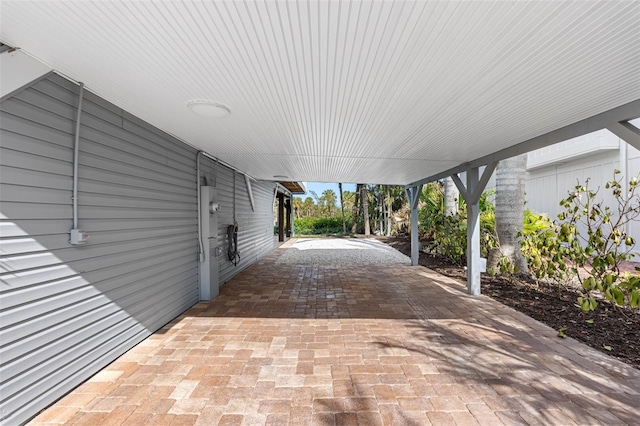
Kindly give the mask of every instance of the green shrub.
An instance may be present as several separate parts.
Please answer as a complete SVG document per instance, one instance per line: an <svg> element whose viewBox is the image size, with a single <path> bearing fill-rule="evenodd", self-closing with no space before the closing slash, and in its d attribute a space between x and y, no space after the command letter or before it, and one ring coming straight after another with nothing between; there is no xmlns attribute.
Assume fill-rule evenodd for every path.
<svg viewBox="0 0 640 426"><path fill-rule="evenodd" d="M610 189L615 200L613 208L597 198L598 190L589 189L589 179L583 184L578 183L567 197L559 202L564 210L558 215L559 223L540 216L530 215L530 223L526 223L522 243L522 247L531 269L538 278L577 278L582 288L576 304L586 313L597 307L596 295L600 293L607 299L619 305L628 305L632 307L640 307L640 275L620 271L621 262L633 259L635 242L625 231L627 223L638 218L640 214L640 197L638 193L638 179L634 178L629 183L628 194L623 194L621 182L616 169L613 181L606 183L605 189Z"/></svg>
<svg viewBox="0 0 640 426"><path fill-rule="evenodd" d="M537 278L550 278L557 281L563 281L571 278L573 274L564 261L561 241L557 238L556 225L546 214L537 213L527 209L524 216L523 233L520 234L521 240L521 249L529 267L530 272Z"/></svg>
<svg viewBox="0 0 640 426"><path fill-rule="evenodd" d="M420 239L425 244L425 248L430 252L444 257L448 260L458 265L466 265L466 234L467 230L466 207L465 203L461 201L458 216L446 216L443 211L443 193L436 188L429 188L426 192L424 189L421 199L423 203L419 211L419 229ZM489 251L497 246L497 238L495 232L495 208L488 198L495 191L486 191L479 200L480 213L481 243L481 254L486 257Z"/></svg>
<svg viewBox="0 0 640 426"><path fill-rule="evenodd" d="M620 272L620 263L629 260L635 255L631 252L635 245L634 239L625 232L626 224L640 216L640 196L638 192L638 178L633 178L629 183L627 195L622 193L620 171L616 170L612 181L606 183L605 189L611 190L615 202L613 207L605 205L603 201L597 199L598 191L590 189L588 178L584 185L578 184L572 193L559 204L565 209L558 217L563 223L557 227L558 237L563 244L562 253L572 264L573 271L578 275L583 291L577 301L583 311L587 312L596 308L597 303L593 292L601 292L608 300L620 305L628 304L632 307L640 307L640 275ZM580 270L587 273L578 274ZM579 232L579 225L583 232Z"/></svg>
<svg viewBox="0 0 640 426"><path fill-rule="evenodd" d="M319 218L307 217L305 218L295 219L294 226L296 235L315 235L338 234L342 234L343 230L342 220L341 217L329 218Z"/></svg>

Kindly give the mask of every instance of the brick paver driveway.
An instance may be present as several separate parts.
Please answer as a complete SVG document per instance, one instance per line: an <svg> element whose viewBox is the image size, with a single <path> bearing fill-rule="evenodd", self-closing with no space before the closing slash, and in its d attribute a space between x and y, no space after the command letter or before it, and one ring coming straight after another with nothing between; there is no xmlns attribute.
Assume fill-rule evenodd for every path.
<svg viewBox="0 0 640 426"><path fill-rule="evenodd" d="M488 298L467 296L462 285L424 268L398 265L362 267L276 264L285 249L281 247L222 287L220 296L214 302L197 304L36 418L33 423L126 424L177 424L366 425L391 424L397 425L598 424L639 424L640 372L570 339L558 339L555 331Z"/></svg>

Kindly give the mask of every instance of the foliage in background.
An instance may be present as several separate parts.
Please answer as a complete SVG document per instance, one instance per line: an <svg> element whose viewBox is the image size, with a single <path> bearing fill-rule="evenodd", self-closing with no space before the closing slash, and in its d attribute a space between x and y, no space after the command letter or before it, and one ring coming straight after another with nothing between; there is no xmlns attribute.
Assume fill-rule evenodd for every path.
<svg viewBox="0 0 640 426"><path fill-rule="evenodd" d="M338 196L333 190L327 189L320 196L313 191L309 191L309 195L303 199L299 197L293 197L293 203L295 218L294 228L297 235L343 234L342 227L341 210L338 204ZM386 212L387 203L386 199L389 194L392 202L390 211L392 228L391 234L397 234L400 226L395 218L397 213L405 207L406 201L404 194L404 188L397 186L367 185L368 210L373 233L380 234L386 230L387 222L382 212L383 206ZM356 202L356 193L352 191L343 191L343 200L346 223L351 224L354 218L353 209ZM359 203L356 216L356 228L354 232L359 233L364 233L364 226L361 202ZM340 231L336 230L333 221L325 219L337 219L340 223ZM384 206L380 200L385 200Z"/></svg>

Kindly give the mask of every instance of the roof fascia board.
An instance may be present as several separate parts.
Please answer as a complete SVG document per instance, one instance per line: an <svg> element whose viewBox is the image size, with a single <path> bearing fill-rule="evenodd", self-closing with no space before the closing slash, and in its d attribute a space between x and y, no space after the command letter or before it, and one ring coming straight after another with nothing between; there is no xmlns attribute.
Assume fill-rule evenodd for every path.
<svg viewBox="0 0 640 426"><path fill-rule="evenodd" d="M35 84L51 75L53 71L50 67L17 49L10 49L0 53L0 67L2 71L0 74L0 102L7 100L23 90Z"/></svg>
<svg viewBox="0 0 640 426"><path fill-rule="evenodd" d="M586 134L606 128L615 123L623 122L640 117L640 99L639 99L561 128L482 157L412 183L405 186L410 187L445 178L472 168L477 167L525 153Z"/></svg>

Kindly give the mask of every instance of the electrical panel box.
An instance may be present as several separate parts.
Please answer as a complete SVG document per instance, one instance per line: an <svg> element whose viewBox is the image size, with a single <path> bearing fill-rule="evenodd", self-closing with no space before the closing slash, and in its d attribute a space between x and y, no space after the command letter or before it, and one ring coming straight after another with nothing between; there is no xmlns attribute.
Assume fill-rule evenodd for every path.
<svg viewBox="0 0 640 426"><path fill-rule="evenodd" d="M205 301L214 299L219 293L219 265L217 248L219 244L218 235L218 218L221 207L217 196L217 192L216 188L209 186L200 186L200 241L202 245L202 253L199 271L200 285L200 300Z"/></svg>
<svg viewBox="0 0 640 426"><path fill-rule="evenodd" d="M75 245L81 245L86 244L89 238L89 234L85 231L80 229L72 229L70 232L70 244Z"/></svg>

